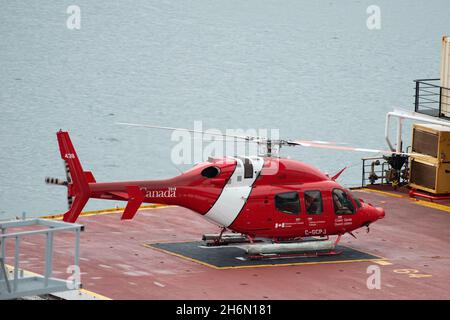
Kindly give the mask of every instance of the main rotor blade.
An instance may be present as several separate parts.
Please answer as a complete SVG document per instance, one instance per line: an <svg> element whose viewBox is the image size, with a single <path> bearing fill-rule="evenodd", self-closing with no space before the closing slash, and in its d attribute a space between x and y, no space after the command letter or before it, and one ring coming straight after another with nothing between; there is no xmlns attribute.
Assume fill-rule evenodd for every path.
<svg viewBox="0 0 450 320"><path fill-rule="evenodd" d="M406 153L400 152L377 149L363 148L359 148L347 146L334 145L332 144L318 143L314 141L300 140L293 140L295 141L290 141L288 142L294 145L298 145L303 147L307 147L327 149L346 151L362 152L371 153L391 154L406 155L411 155L410 153Z"/></svg>
<svg viewBox="0 0 450 320"><path fill-rule="evenodd" d="M271 140L272 144L281 146L285 145L290 146L297 146L317 148L336 150L346 151L387 154L410 155L410 153L406 153L376 149L351 147L349 146L343 146L347 143L342 143L323 141L315 140L311 141L305 140ZM141 124L121 122L115 124L130 126L150 128L174 131L176 130L181 131L195 133L200 133L206 135L230 138L237 139L241 139L245 141L258 143L261 144L269 144L270 139L260 137L250 136L231 135L219 133L210 132L199 130L182 128Z"/></svg>
<svg viewBox="0 0 450 320"><path fill-rule="evenodd" d="M324 140L310 140L312 141L306 140L296 140L292 142L297 142L312 143L322 145L348 145L348 143L342 142L322 141Z"/></svg>
<svg viewBox="0 0 450 320"><path fill-rule="evenodd" d="M261 138L251 136L247 136L231 135L219 133L210 132L198 130L182 128L170 127L141 124L129 123L119 122L115 124L130 126L151 128L167 130L174 131L182 131L195 133L199 133L207 135L211 135L216 136L233 138L242 139L248 141L262 140L261 139Z"/></svg>

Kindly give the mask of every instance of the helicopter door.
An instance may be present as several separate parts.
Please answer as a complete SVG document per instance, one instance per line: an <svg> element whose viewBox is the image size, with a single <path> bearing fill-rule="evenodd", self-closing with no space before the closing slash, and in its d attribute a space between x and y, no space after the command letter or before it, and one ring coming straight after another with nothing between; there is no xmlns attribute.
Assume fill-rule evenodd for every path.
<svg viewBox="0 0 450 320"><path fill-rule="evenodd" d="M305 236L324 236L328 234L326 218L324 212L324 206L322 194L321 190L305 190L303 194L305 207L306 217L306 225Z"/></svg>

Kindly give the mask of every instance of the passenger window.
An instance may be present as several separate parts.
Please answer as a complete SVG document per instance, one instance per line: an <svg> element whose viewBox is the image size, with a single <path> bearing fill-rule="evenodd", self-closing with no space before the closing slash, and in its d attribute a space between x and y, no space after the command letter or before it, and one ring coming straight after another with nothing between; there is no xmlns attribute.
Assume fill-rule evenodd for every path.
<svg viewBox="0 0 450 320"><path fill-rule="evenodd" d="M317 190L312 190L310 191L305 191L304 194L304 198L306 210L307 214L313 215L317 214L321 214L323 211L323 204L321 192Z"/></svg>
<svg viewBox="0 0 450 320"><path fill-rule="evenodd" d="M247 158L240 158L243 159L244 165L244 178L246 179L253 178L253 166L251 161Z"/></svg>
<svg viewBox="0 0 450 320"><path fill-rule="evenodd" d="M297 192L287 192L285 193L281 193L276 195L275 198L275 205L278 210L279 211L284 213L298 215L300 211L300 201L299 196Z"/></svg>
<svg viewBox="0 0 450 320"><path fill-rule="evenodd" d="M334 189L332 193L335 212L335 213L339 215L352 214L356 211L353 204L351 200L352 199L348 197L347 193L340 189Z"/></svg>

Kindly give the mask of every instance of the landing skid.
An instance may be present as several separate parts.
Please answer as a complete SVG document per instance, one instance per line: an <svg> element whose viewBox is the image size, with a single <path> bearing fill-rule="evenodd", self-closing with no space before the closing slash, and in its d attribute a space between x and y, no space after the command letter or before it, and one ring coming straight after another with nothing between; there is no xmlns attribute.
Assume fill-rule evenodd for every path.
<svg viewBox="0 0 450 320"><path fill-rule="evenodd" d="M316 239L308 241L291 242L281 243L271 243L259 245L249 245L246 250L249 259L252 260L275 259L303 257L335 256L341 254L342 250L335 250L340 240L341 236L340 234L335 241L328 240L318 240Z"/></svg>
<svg viewBox="0 0 450 320"><path fill-rule="evenodd" d="M324 240L314 238L308 239L300 238L295 241L292 240L283 242L279 241L269 243L258 240L243 234L235 233L225 233L225 228L218 234L204 234L202 238L206 245L219 247L231 244L246 246L246 252L249 260L282 259L288 258L305 257L333 256L341 254L342 250L335 250L341 238L340 234L333 243L327 236Z"/></svg>
<svg viewBox="0 0 450 320"><path fill-rule="evenodd" d="M305 252L301 253L279 254L264 254L250 255L247 257L251 260L261 260L280 259L286 258L307 257L312 257L329 256L333 256L342 254L343 250L337 250L339 251L332 250L334 251L322 252Z"/></svg>

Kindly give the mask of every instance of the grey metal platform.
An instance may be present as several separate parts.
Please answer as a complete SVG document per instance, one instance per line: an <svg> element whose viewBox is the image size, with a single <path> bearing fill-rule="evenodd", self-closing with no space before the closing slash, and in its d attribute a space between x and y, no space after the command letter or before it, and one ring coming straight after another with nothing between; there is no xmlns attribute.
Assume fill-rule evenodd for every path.
<svg viewBox="0 0 450 320"><path fill-rule="evenodd" d="M79 260L79 248L80 232L84 230L83 225L44 219L22 219L3 222L0 223L0 299L14 299L26 296L31 296L78 289L81 287L81 283L76 279L80 279L75 275L72 280L60 279L52 277L53 263L53 242L55 233L64 232L74 232L75 234L73 270L79 270L78 266ZM27 272L20 268L20 255L21 239L26 236L28 241L36 235L46 235L45 258L45 269L43 275ZM14 247L11 267L7 266L6 245L7 241L14 241ZM8 233L11 228L16 229L12 232Z"/></svg>

